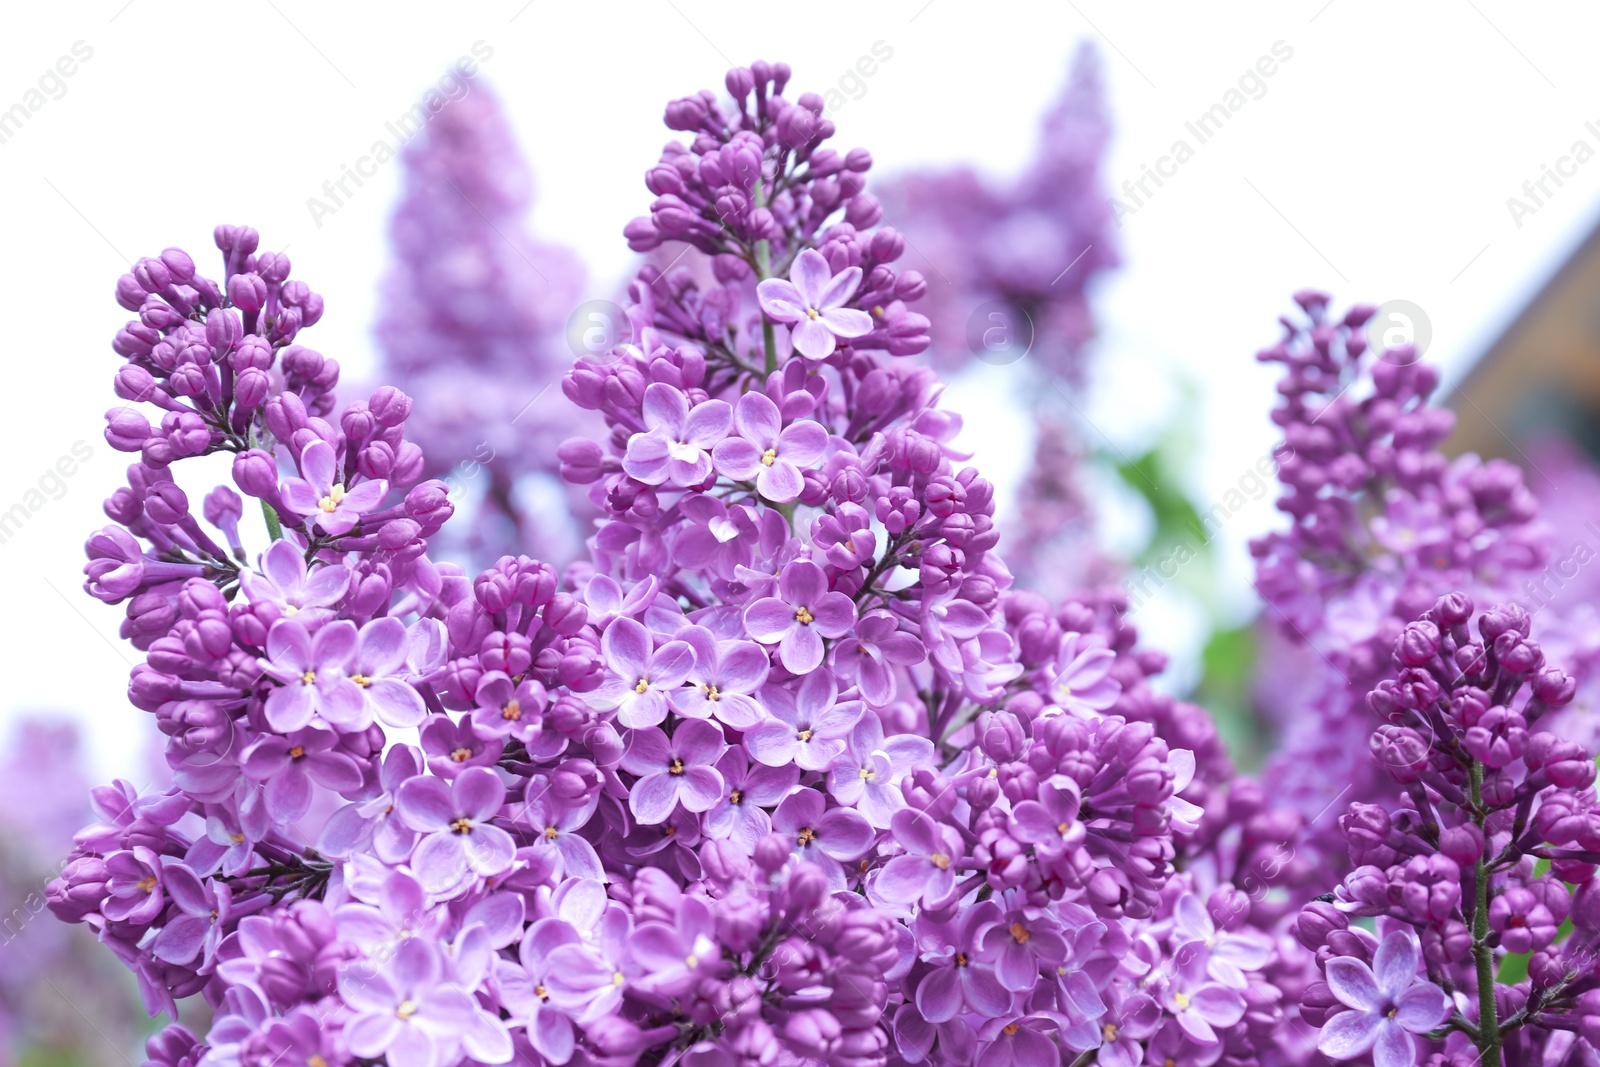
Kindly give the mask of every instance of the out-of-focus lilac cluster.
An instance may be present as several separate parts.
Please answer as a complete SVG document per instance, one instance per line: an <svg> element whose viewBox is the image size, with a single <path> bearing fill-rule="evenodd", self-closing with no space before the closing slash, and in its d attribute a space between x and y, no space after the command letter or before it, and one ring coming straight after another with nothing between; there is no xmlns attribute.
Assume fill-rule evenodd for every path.
<svg viewBox="0 0 1600 1067"><path fill-rule="evenodd" d="M1444 593L1461 589L1480 599L1508 599L1521 593L1516 584L1548 559L1547 535L1520 470L1509 462L1466 456L1451 461L1437 448L1455 423L1453 413L1433 401L1439 375L1409 345L1374 352L1363 329L1375 310L1363 305L1335 317L1324 294L1304 292L1295 297L1305 319L1283 318L1284 338L1256 357L1284 368L1272 421L1284 429L1278 476L1285 489L1277 505L1293 519L1289 529L1253 541L1258 589L1268 604L1265 625L1278 631L1262 681L1271 691L1261 704L1277 721L1282 737L1267 773L1268 784L1313 820L1344 800L1376 801L1394 795L1381 767L1368 753L1365 696L1387 670L1389 651L1402 629ZM1342 853L1331 818L1318 819L1314 831L1332 858Z"/></svg>
<svg viewBox="0 0 1600 1067"><path fill-rule="evenodd" d="M92 941L53 921L46 911L46 890L76 832L90 812L81 738L70 724L27 716L8 732L0 765L0 917L0 1057L6 1062L88 1062L106 1053L105 1042L127 1048L142 1030L133 989L112 957L95 949ZM84 1027L81 1013L92 1010L98 1031Z"/></svg>
<svg viewBox="0 0 1600 1067"><path fill-rule="evenodd" d="M1083 347L1096 331L1088 294L1093 281L1120 262L1113 212L1099 172L1111 133L1098 52L1088 43L1080 47L1061 98L1045 117L1034 157L1020 176L1000 189L970 169L909 175L885 187L884 204L889 221L904 228L919 262L925 259L930 279L926 299L919 305L933 323L931 357L941 369L959 369L999 344L998 359L1017 357L1031 343L1027 357L1051 377L1075 384L1081 380Z"/></svg>
<svg viewBox="0 0 1600 1067"><path fill-rule="evenodd" d="M1021 362L1032 392L1027 401L1037 436L1017 506L1015 527L1007 530L1007 561L1022 586L1056 597L1113 579L1116 568L1094 544L1091 510L1084 505L1076 479L1082 448L1069 427L1076 421L1067 394L1085 384L1087 346L1096 331L1089 299L1093 283L1119 263L1118 240L1100 172L1111 131L1098 52L1086 43L1077 51L1063 95L1045 117L1034 156L1019 177L1000 188L970 169L910 174L885 186L886 218L905 232L914 260L929 273L928 291L918 307L932 320L930 362L953 373Z"/></svg>
<svg viewBox="0 0 1600 1067"><path fill-rule="evenodd" d="M424 476L444 480L472 518L434 545L434 552L489 562L522 545L538 542L563 562L575 553L579 522L546 515L541 522L531 482L543 475L555 486L555 450L563 440L586 426L580 412L554 400L560 379L571 359L564 332L585 284L582 263L569 250L534 240L526 220L533 201L533 179L495 95L480 78L464 79L464 95L445 104L403 154L405 189L391 226L396 260L384 287L378 334L383 358L379 373L387 383L430 401L415 412L408 433L425 450Z"/></svg>

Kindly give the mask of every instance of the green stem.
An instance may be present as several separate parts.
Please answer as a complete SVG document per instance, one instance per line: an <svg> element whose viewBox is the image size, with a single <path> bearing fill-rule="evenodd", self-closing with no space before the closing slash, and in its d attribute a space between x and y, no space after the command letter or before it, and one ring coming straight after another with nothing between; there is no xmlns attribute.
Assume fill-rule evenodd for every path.
<svg viewBox="0 0 1600 1067"><path fill-rule="evenodd" d="M263 499L261 505L265 521L270 538L274 541L282 539L283 533L279 518L274 508Z"/></svg>
<svg viewBox="0 0 1600 1067"><path fill-rule="evenodd" d="M770 375L777 370L777 357L774 324L763 314L762 328L763 336L765 374ZM771 277L770 242L766 239L758 239L755 246L757 275L758 283ZM754 186L754 203L757 208L765 207L765 191L763 181L759 176Z"/></svg>
<svg viewBox="0 0 1600 1067"><path fill-rule="evenodd" d="M1492 953L1489 943L1489 868L1480 852L1475 868L1476 896L1473 924L1473 952L1475 959L1479 1001L1478 1045L1480 1050L1480 1062L1487 1067L1500 1063L1500 1034L1495 997L1495 980ZM1474 759L1470 769L1470 795L1475 823L1482 829L1483 819L1482 794L1483 766Z"/></svg>

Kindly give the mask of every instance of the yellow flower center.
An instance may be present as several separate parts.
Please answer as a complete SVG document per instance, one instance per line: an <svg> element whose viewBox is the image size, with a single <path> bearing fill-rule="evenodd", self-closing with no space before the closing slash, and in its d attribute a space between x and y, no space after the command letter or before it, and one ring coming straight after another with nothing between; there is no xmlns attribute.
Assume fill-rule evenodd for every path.
<svg viewBox="0 0 1600 1067"><path fill-rule="evenodd" d="M613 985L619 987L623 985L626 981L625 976L621 971L615 971L612 977L612 981Z"/></svg>
<svg viewBox="0 0 1600 1067"><path fill-rule="evenodd" d="M1186 993L1180 992L1174 992L1174 1002L1177 1010L1181 1012L1187 1010L1190 1004L1190 997Z"/></svg>
<svg viewBox="0 0 1600 1067"><path fill-rule="evenodd" d="M705 694L705 698L710 701L720 701L720 692L717 686L708 686L702 685L701 687Z"/></svg>
<svg viewBox="0 0 1600 1067"><path fill-rule="evenodd" d="M864 767L858 771L859 778L863 780L871 780L875 778L875 769Z"/></svg>
<svg viewBox="0 0 1600 1067"><path fill-rule="evenodd" d="M403 1020L407 1020L417 1012L419 1006L413 1000L404 1000L396 1009L396 1016Z"/></svg>
<svg viewBox="0 0 1600 1067"><path fill-rule="evenodd" d="M230 833L229 836L230 840L235 844L243 843L245 836L243 833Z"/></svg>
<svg viewBox="0 0 1600 1067"><path fill-rule="evenodd" d="M559 829L555 826L551 825L546 827L544 831L544 836L547 841L553 841L557 839L559 835Z"/></svg>
<svg viewBox="0 0 1600 1067"><path fill-rule="evenodd" d="M318 503L319 510L329 513L335 511L344 497L346 492L342 483L333 485L328 494L320 499Z"/></svg>
<svg viewBox="0 0 1600 1067"><path fill-rule="evenodd" d="M1108 1023L1103 1025L1103 1037L1106 1042L1116 1041L1118 1027L1114 1024Z"/></svg>
<svg viewBox="0 0 1600 1067"><path fill-rule="evenodd" d="M464 747L459 747L450 753L451 760L458 763L464 762L471 758L472 752L468 749Z"/></svg>
<svg viewBox="0 0 1600 1067"><path fill-rule="evenodd" d="M306 670L302 675L301 679L302 685L311 685L315 683L316 679L316 672L313 670Z"/></svg>
<svg viewBox="0 0 1600 1067"><path fill-rule="evenodd" d="M1013 922L1009 928L1009 932L1018 944L1025 944L1031 937L1031 933L1019 922Z"/></svg>
<svg viewBox="0 0 1600 1067"><path fill-rule="evenodd" d="M305 754L303 746L295 745L288 750L288 755L293 759L301 759Z"/></svg>
<svg viewBox="0 0 1600 1067"><path fill-rule="evenodd" d="M775 448L768 448L762 455L761 460L763 464L770 467L774 464L777 457L777 453Z"/></svg>
<svg viewBox="0 0 1600 1067"><path fill-rule="evenodd" d="M688 968L692 969L697 967L698 963L697 955L691 954L685 957L685 963Z"/></svg>
<svg viewBox="0 0 1600 1067"><path fill-rule="evenodd" d="M153 876L146 876L138 881L137 886L140 890L148 894L153 891L157 884L157 879Z"/></svg>
<svg viewBox="0 0 1600 1067"><path fill-rule="evenodd" d="M635 693L641 695L647 692L649 688L649 684L646 678L640 677L634 688Z"/></svg>
<svg viewBox="0 0 1600 1067"><path fill-rule="evenodd" d="M957 952L954 957L954 963L958 968L962 968L968 966L970 962L968 955L963 952Z"/></svg>
<svg viewBox="0 0 1600 1067"><path fill-rule="evenodd" d="M930 857L932 864L941 870L949 870L952 861L950 856L940 853L935 853Z"/></svg>
<svg viewBox="0 0 1600 1067"><path fill-rule="evenodd" d="M738 805L742 803L743 794L741 789L732 789L729 795L729 802L733 805Z"/></svg>
<svg viewBox="0 0 1600 1067"><path fill-rule="evenodd" d="M815 831L809 827L804 827L798 832L797 841L800 847L809 847L816 838Z"/></svg>
<svg viewBox="0 0 1600 1067"><path fill-rule="evenodd" d="M521 715L520 702L514 698L503 706L501 713L503 719L513 721L520 721Z"/></svg>
<svg viewBox="0 0 1600 1067"><path fill-rule="evenodd" d="M814 621L814 617L807 606L799 606L795 613L795 619L803 625L809 625Z"/></svg>
<svg viewBox="0 0 1600 1067"><path fill-rule="evenodd" d="M810 319L814 320L820 317L820 312L814 308L807 308L806 313Z"/></svg>
<svg viewBox="0 0 1600 1067"><path fill-rule="evenodd" d="M685 773L684 765L681 759L674 757L671 762L668 769L668 773L675 776L680 776Z"/></svg>
<svg viewBox="0 0 1600 1067"><path fill-rule="evenodd" d="M324 1057L318 1054L313 1054L306 1062L306 1067L328 1067L327 1062Z"/></svg>
<svg viewBox="0 0 1600 1067"><path fill-rule="evenodd" d="M372 683L372 679L364 675L358 673L350 676L351 681L363 688L368 688Z"/></svg>
<svg viewBox="0 0 1600 1067"><path fill-rule="evenodd" d="M1020 1024L1013 1022L1003 1027L1003 1032L1008 1036L1015 1035L1020 1029Z"/></svg>
<svg viewBox="0 0 1600 1067"><path fill-rule="evenodd" d="M463 816L457 818L450 823L450 828L453 833L460 834L470 833L473 825L472 821L468 818Z"/></svg>
<svg viewBox="0 0 1600 1067"><path fill-rule="evenodd" d="M814 732L808 728L797 731L797 739L803 742L808 743L812 738Z"/></svg>

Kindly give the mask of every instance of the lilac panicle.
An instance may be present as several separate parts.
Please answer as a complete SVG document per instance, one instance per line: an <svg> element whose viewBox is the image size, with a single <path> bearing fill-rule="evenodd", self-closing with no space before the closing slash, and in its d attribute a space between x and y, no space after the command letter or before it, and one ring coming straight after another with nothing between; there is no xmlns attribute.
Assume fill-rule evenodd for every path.
<svg viewBox="0 0 1600 1067"><path fill-rule="evenodd" d="M583 265L570 250L533 238L526 219L533 203L533 179L495 94L481 77L463 78L463 95L447 101L402 153L405 187L390 226L396 259L383 286L378 335L382 357L380 372L390 383L430 401L418 408L410 433L426 452L425 476L444 479L458 499L473 500L471 528L453 529L435 550L485 563L534 539L569 557L578 538L560 521L539 521L529 503L530 482L554 477L556 446L586 425L580 413L551 399L570 358L565 330L585 286Z"/></svg>

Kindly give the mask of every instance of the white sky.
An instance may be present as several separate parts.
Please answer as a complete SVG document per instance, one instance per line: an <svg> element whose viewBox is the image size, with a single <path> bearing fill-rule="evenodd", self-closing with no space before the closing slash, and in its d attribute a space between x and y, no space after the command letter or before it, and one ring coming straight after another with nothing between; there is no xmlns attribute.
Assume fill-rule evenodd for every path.
<svg viewBox="0 0 1600 1067"><path fill-rule="evenodd" d="M720 84L725 67L763 57L791 62L797 88L827 89L879 40L894 49L861 96L836 112L840 145L870 147L881 173L968 160L1002 177L1029 158L1040 113L1056 97L1078 39L1101 45L1118 129L1108 169L1113 184L1141 175L1207 109L1280 40L1294 51L1265 86L1122 227L1125 269L1100 292L1099 386L1089 416L1120 448L1135 449L1178 403L1178 372L1196 379L1200 440L1188 476L1199 499L1217 499L1270 444L1271 373L1252 362L1296 287L1329 287L1342 301L1407 299L1424 308L1433 323L1433 355L1457 377L1587 231L1600 209L1600 160L1590 160L1518 228L1505 202L1580 139L1600 148L1598 69L1589 54L1600 14L1574 3L1531 6L1495 0L1403 4L1342 0L1217 5L1084 3L819 2L783 9L701 0L647 0L626 4L488 3L355 5L278 0L207 6L141 0L19 7L0 43L0 112L18 102L80 40L94 53L0 150L0 195L8 205L0 279L10 326L0 512L18 500L81 438L94 452L66 488L0 549L5 679L0 715L52 708L84 718L101 774L133 767L132 746L154 729L122 696L132 651L116 647L119 614L80 592L81 544L126 464L100 437L116 362L108 341L127 316L110 296L129 259L179 244L215 275L214 223L249 222L328 301L328 315L304 340L360 376L373 365L371 331L399 168L389 164L336 214L315 226L305 205L478 40L494 49L482 72L502 96L540 181L536 231L577 248L591 266L590 296L610 296L632 260L619 231L650 199L640 180L667 135L659 120L666 99ZM1025 446L1003 401L1016 382L995 367L959 383L946 402L969 415L969 445L1003 485L1015 479ZM1265 503L1232 520L1227 547L1241 606L1249 604L1243 539L1276 521ZM1147 622L1155 638L1183 642L1182 622Z"/></svg>

